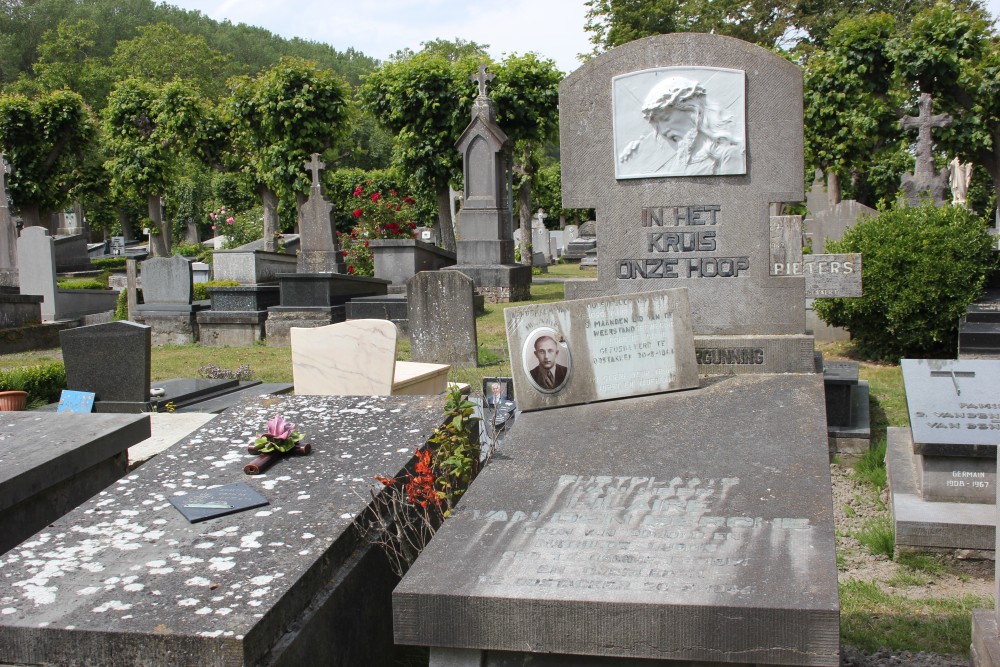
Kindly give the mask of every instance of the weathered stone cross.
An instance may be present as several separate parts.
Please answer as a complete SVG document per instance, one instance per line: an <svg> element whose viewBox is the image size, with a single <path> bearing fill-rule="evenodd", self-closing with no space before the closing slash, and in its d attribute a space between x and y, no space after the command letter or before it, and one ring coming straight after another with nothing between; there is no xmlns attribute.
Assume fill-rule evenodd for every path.
<svg viewBox="0 0 1000 667"><path fill-rule="evenodd" d="M944 128L952 124L953 118L947 114L931 115L932 97L926 93L921 93L918 104L919 116L905 116L901 118L900 123L902 130L918 129L918 137L915 151L916 161L914 172L914 176L922 182L926 182L935 177L934 160L932 149L933 145L931 130L935 128Z"/></svg>
<svg viewBox="0 0 1000 667"><path fill-rule="evenodd" d="M477 73L469 76L471 82L478 83L479 89L479 95L484 97L488 95L487 90L487 82L492 81L496 76L492 73L487 72L486 64L481 62Z"/></svg>
<svg viewBox="0 0 1000 667"><path fill-rule="evenodd" d="M305 165L308 170L312 172L312 187L316 188L320 187L319 175L319 171L325 168L326 164L319 159L319 154L314 152L311 156L311 160L306 162Z"/></svg>

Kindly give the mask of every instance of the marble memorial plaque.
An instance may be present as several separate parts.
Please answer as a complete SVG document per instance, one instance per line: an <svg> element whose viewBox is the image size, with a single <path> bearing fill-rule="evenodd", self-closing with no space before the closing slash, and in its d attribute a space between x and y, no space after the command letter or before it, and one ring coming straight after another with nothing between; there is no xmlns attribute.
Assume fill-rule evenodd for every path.
<svg viewBox="0 0 1000 667"><path fill-rule="evenodd" d="M939 360L903 359L901 363L910 421L914 443L953 445L1000 445L1000 360Z"/></svg>
<svg viewBox="0 0 1000 667"><path fill-rule="evenodd" d="M746 77L744 71L714 67L661 67L628 73L612 78L615 144L615 174L618 179L659 177L746 174Z"/></svg>
<svg viewBox="0 0 1000 667"><path fill-rule="evenodd" d="M862 257L860 253L852 254L821 254L803 255L801 262L775 262L772 267L772 276L804 276L806 281L805 292L806 298L849 298L862 296Z"/></svg>
<svg viewBox="0 0 1000 667"><path fill-rule="evenodd" d="M263 496L245 483L234 483L198 491L182 496L171 497L170 502L189 522L194 523L235 513L263 506L268 504L268 500Z"/></svg>
<svg viewBox="0 0 1000 667"><path fill-rule="evenodd" d="M687 292L682 288L622 297L609 297L509 308L504 311L508 344L511 351L515 398L519 408L525 411L698 387L698 379Z"/></svg>

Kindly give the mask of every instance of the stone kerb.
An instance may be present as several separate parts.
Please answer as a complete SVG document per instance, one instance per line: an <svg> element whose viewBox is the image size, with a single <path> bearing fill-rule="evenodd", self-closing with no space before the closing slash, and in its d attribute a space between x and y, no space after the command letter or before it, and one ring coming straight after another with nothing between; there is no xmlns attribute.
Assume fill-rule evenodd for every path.
<svg viewBox="0 0 1000 667"><path fill-rule="evenodd" d="M803 278L769 275L769 203L803 200L802 73L795 65L762 48L732 38L701 34L653 35L595 57L560 84L561 141L563 206L598 209L599 280L567 282L567 299L681 287L688 287L695 335L744 334L768 335L801 334L805 331ZM745 173L616 179L615 109L612 90L615 77L650 70L650 88L663 78L698 69L701 83L711 81L712 72L702 68L717 68L745 73ZM634 99L621 111L641 118L642 99Z"/></svg>

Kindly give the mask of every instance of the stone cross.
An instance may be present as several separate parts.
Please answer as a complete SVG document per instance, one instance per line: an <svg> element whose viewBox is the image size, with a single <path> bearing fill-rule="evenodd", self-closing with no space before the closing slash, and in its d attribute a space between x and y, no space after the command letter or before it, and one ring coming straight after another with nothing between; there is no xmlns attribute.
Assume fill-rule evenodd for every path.
<svg viewBox="0 0 1000 667"><path fill-rule="evenodd" d="M491 81L496 78L494 74L488 72L485 64L481 62L477 73L470 76L470 81L478 84L479 91L479 95L484 97L488 96L487 87L487 82Z"/></svg>
<svg viewBox="0 0 1000 667"><path fill-rule="evenodd" d="M954 119L948 114L931 115L932 97L926 93L921 93L918 104L919 112L918 116L905 116L901 119L900 124L903 130L918 129L918 137L916 151L916 164L914 175L920 178L931 178L935 175L931 132L932 128L942 128L950 126Z"/></svg>
<svg viewBox="0 0 1000 667"><path fill-rule="evenodd" d="M319 153L311 153L311 160L305 162L306 169L312 172L312 187L316 188L320 187L319 175L319 171L325 168L326 164L319 159Z"/></svg>

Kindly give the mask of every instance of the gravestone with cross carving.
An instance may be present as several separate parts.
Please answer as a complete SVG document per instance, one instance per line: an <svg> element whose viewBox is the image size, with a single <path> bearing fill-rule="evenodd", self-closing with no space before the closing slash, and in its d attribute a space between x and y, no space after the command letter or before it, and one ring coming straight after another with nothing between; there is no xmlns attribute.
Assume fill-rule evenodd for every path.
<svg viewBox="0 0 1000 667"><path fill-rule="evenodd" d="M463 157L464 201L460 219L461 237L457 245L458 264L447 268L461 271L474 280L476 292L493 303L525 300L530 299L531 267L515 263L512 213L511 141L496 123L496 111L488 94L487 83L495 77L481 64L478 72L470 78L478 87L479 93L473 104L471 121L455 145Z"/></svg>
<svg viewBox="0 0 1000 667"><path fill-rule="evenodd" d="M930 198L936 206L941 206L944 201L944 195L949 183L949 173L947 169L939 171L934 168L932 128L946 128L952 124L953 118L947 114L931 114L933 102L930 94L921 93L918 104L919 116L906 116L900 119L900 125L903 130L918 129L918 136L915 146L915 167L913 173L904 173L901 179L901 187L910 206L920 206L923 200Z"/></svg>
<svg viewBox="0 0 1000 667"><path fill-rule="evenodd" d="M309 197L303 207L300 222L300 243L301 251L298 256L297 272L302 273L345 273L345 262L335 234L331 216L332 206L323 196L319 173L327 165L319 159L319 154L314 153L304 166L312 173L312 184Z"/></svg>
<svg viewBox="0 0 1000 667"><path fill-rule="evenodd" d="M587 63L562 82L560 92L563 207L597 209L598 279L566 282L567 299L687 287L702 373L809 372L813 367L813 340L805 335L804 280L801 276L773 276L770 271L769 204L803 201L803 146L802 73L794 64L764 49L734 39L675 33L639 40ZM729 363L729 359L755 359L753 364Z"/></svg>
<svg viewBox="0 0 1000 667"><path fill-rule="evenodd" d="M17 230L8 205L7 184L7 177L11 171L11 166L7 163L4 153L0 152L0 163L3 171L0 175L0 286L9 287L17 287L18 283L17 256Z"/></svg>

